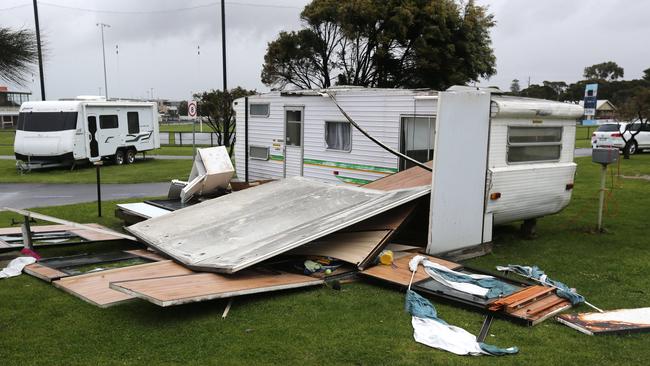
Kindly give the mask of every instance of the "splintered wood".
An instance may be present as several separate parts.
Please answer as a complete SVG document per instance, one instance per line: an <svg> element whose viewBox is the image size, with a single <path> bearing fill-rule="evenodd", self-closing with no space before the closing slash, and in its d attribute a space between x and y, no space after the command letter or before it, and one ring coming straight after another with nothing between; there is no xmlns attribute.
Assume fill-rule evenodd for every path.
<svg viewBox="0 0 650 366"><path fill-rule="evenodd" d="M187 276L168 277L160 278L125 281L112 281L110 288L132 296L144 299L160 306L169 306L221 298L228 298L242 295L319 285L325 282L323 280L304 275L281 272L250 269L231 275L225 275L213 273L198 273Z"/></svg>

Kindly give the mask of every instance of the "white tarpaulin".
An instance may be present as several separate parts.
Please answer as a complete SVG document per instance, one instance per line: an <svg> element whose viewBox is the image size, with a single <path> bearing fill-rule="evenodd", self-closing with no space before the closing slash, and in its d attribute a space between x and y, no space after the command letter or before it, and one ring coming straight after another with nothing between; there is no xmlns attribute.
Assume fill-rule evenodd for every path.
<svg viewBox="0 0 650 366"><path fill-rule="evenodd" d="M191 268L210 271L232 273L369 218L425 195L431 190L428 186L392 191L380 191L318 182L300 177L292 177L236 192L130 226L126 229L140 239Z"/></svg>
<svg viewBox="0 0 650 366"><path fill-rule="evenodd" d="M0 271L0 279L12 277L17 276L21 274L24 267L28 265L36 262L36 259L32 257L19 257L14 259L9 263L7 267Z"/></svg>

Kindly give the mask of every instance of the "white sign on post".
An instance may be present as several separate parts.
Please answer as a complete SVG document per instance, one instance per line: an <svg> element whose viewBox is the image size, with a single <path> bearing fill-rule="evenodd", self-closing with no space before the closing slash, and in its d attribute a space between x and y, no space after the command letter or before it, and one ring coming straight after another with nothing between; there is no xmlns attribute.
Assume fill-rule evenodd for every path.
<svg viewBox="0 0 650 366"><path fill-rule="evenodd" d="M197 116L197 102L193 100L192 101L188 101L188 117L192 117L193 118Z"/></svg>

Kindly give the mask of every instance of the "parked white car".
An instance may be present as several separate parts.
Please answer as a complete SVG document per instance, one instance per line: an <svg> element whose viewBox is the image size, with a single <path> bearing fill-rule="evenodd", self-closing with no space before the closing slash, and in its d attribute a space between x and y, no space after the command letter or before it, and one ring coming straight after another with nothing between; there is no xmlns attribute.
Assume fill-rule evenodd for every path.
<svg viewBox="0 0 650 366"><path fill-rule="evenodd" d="M627 149L630 154L634 154L645 149L650 149L650 124L643 125L637 121L633 123L609 123L601 125L592 135L592 148L603 147L615 147L622 150ZM631 134L637 131L643 127L643 128L633 139ZM624 143L627 139L628 143Z"/></svg>

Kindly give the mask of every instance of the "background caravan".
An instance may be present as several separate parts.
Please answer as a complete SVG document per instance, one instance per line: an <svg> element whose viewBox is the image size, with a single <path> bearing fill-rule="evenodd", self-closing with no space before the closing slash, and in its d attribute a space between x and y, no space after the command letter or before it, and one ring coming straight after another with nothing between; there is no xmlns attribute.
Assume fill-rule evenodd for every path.
<svg viewBox="0 0 650 366"><path fill-rule="evenodd" d="M41 167L72 164L76 161L109 159L118 164L134 162L136 153L160 147L157 105L153 102L107 101L101 99L95 100L46 101L26 102L21 106L14 145L15 158L33 167Z"/></svg>
<svg viewBox="0 0 650 366"><path fill-rule="evenodd" d="M487 230L491 225L535 218L559 212L570 202L575 171L574 154L576 120L584 112L578 105L544 100L505 96L476 88L454 87L445 92L395 89L371 89L356 87L341 87L328 90L351 118L370 134L392 148L423 162L434 159L432 206L438 189L456 191L458 207L463 200L472 201L474 209L481 211L481 227ZM236 167L240 179L271 179L298 175L331 182L361 185L409 167L406 163L375 144L350 125L331 99L325 96L318 89L317 90L278 91L247 97L238 99L233 103L237 118L235 154ZM458 182L468 182L479 195L471 197L462 191ZM449 213L453 208L439 206L431 211Z"/></svg>

